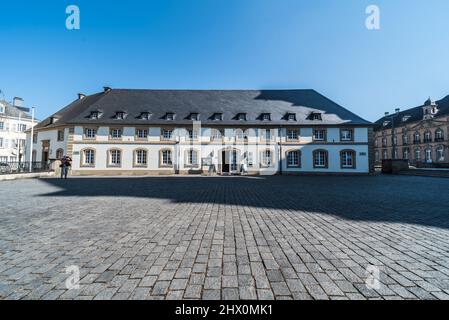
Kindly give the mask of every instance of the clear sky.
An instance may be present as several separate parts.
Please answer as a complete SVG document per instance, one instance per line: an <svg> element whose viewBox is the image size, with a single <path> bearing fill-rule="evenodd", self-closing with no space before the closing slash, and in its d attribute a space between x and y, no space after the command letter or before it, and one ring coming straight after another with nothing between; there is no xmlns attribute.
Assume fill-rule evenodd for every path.
<svg viewBox="0 0 449 320"><path fill-rule="evenodd" d="M38 117L42 119L74 100L78 92L89 94L99 91L106 85L116 88L200 89L244 89L313 88L368 120L374 121L386 111L420 105L429 97L439 99L449 94L449 0L227 0L131 0L125 1L61 0L31 1L2 1L0 8L0 88L10 101L14 95L24 98L26 107L36 106ZM381 29L376 31L365 28L365 8L371 4L379 5L381 12ZM81 29L68 31L65 26L66 7L71 4L79 5L81 13Z"/></svg>

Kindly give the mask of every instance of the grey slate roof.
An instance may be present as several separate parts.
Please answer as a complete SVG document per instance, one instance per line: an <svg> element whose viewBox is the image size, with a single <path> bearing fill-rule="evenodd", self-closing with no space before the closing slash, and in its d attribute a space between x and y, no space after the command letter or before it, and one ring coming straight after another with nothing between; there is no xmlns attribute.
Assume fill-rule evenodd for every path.
<svg viewBox="0 0 449 320"><path fill-rule="evenodd" d="M402 111L394 119L394 126L399 127L403 126L409 123L418 122L423 120L424 114L423 108L425 104ZM436 102L437 107L439 111L434 117L436 118L449 115L449 95ZM375 126L374 130L377 131L385 129L391 128L391 117L383 117L375 122ZM403 120L404 116L408 116L408 120L404 122ZM384 126L384 122L388 121L388 125Z"/></svg>
<svg viewBox="0 0 449 320"><path fill-rule="evenodd" d="M31 120L31 116L29 113L19 109L20 108L15 107L11 104L8 102L4 100L0 100L0 103L4 105L5 107L5 113L1 114L0 115L1 116L11 117L14 118L18 118L20 114L21 119L27 119Z"/></svg>
<svg viewBox="0 0 449 320"><path fill-rule="evenodd" d="M141 124L162 125L187 125L193 122L187 117L192 113L198 113L203 125L285 125L289 124L304 125L336 125L340 124L355 125L370 125L371 123L361 118L339 105L313 90L168 90L151 90L113 89L107 92L97 93L75 101L40 123L36 128L49 127L68 124L102 124L133 125ZM322 112L322 120L306 120L311 112ZM121 111L126 112L127 116L123 121L114 119L115 113ZM92 111L102 111L102 116L96 120L88 119ZM142 120L137 117L143 112L148 112L152 114L150 120ZM285 120L286 113L295 113L297 121L293 122ZM247 113L247 121L235 120L237 113ZM261 121L261 113L271 113L271 121ZM175 113L175 118L172 122L164 119L166 113ZM222 113L223 121L212 120L213 113ZM50 122L51 117L58 117L58 122L51 124Z"/></svg>

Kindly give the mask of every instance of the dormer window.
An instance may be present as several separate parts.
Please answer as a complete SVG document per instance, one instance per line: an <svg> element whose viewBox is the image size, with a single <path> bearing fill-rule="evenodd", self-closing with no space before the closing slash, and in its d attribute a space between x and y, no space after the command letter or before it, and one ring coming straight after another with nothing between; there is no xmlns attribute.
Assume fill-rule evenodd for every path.
<svg viewBox="0 0 449 320"><path fill-rule="evenodd" d="M286 115L286 119L289 121L296 121L296 114L294 113L289 113Z"/></svg>
<svg viewBox="0 0 449 320"><path fill-rule="evenodd" d="M269 113L262 113L261 118L263 121L271 121L271 114Z"/></svg>
<svg viewBox="0 0 449 320"><path fill-rule="evenodd" d="M165 119L168 121L173 121L175 116L175 114L173 113L166 113Z"/></svg>
<svg viewBox="0 0 449 320"><path fill-rule="evenodd" d="M125 112L121 111L117 112L116 111L115 119L118 120L124 120L126 116Z"/></svg>
<svg viewBox="0 0 449 320"><path fill-rule="evenodd" d="M239 113L236 118L238 119L236 120L245 121L247 120L246 113Z"/></svg>
<svg viewBox="0 0 449 320"><path fill-rule="evenodd" d="M221 113L214 113L212 119L215 121L222 121L223 119L223 114Z"/></svg>
<svg viewBox="0 0 449 320"><path fill-rule="evenodd" d="M387 127L390 123L390 121L384 121L383 124L384 127Z"/></svg>
<svg viewBox="0 0 449 320"><path fill-rule="evenodd" d="M322 114L318 112L312 112L308 117L308 119L314 121L314 120L317 121L321 121L322 119Z"/></svg>
<svg viewBox="0 0 449 320"><path fill-rule="evenodd" d="M149 112L142 112L139 117L139 119L144 120L149 120L151 115Z"/></svg>
<svg viewBox="0 0 449 320"><path fill-rule="evenodd" d="M410 115L406 115L402 117L402 122L404 122L408 121L411 117Z"/></svg>
<svg viewBox="0 0 449 320"><path fill-rule="evenodd" d="M197 113L191 113L189 117L190 120L195 121L199 121L199 114Z"/></svg>
<svg viewBox="0 0 449 320"><path fill-rule="evenodd" d="M100 118L100 112L98 111L92 111L90 114L89 118L92 120L96 120Z"/></svg>

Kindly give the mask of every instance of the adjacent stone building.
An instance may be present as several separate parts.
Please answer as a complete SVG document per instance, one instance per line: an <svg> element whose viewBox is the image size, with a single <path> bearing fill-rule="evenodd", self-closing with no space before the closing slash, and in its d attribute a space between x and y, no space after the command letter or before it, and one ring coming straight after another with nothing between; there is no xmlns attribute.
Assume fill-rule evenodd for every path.
<svg viewBox="0 0 449 320"><path fill-rule="evenodd" d="M87 96L80 93L78 99L43 121L36 127L33 139L33 158L39 161L58 159L65 155L72 157L72 175L125 175L212 173L225 175L246 172L250 174L291 174L310 173L367 174L373 170L372 151L372 124L313 90L134 90L105 88L103 92Z"/></svg>
<svg viewBox="0 0 449 320"><path fill-rule="evenodd" d="M449 122L449 96L446 97L438 101L433 101L429 98L423 105L390 115L384 117L376 121L374 147L375 145L375 159L378 164L384 159L407 159L413 165L449 164L449 146L448 142Z"/></svg>

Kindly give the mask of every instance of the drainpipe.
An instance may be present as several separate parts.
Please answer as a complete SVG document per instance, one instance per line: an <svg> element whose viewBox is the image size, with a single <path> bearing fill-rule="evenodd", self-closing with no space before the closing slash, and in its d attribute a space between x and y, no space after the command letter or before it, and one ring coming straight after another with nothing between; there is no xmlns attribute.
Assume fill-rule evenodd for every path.
<svg viewBox="0 0 449 320"><path fill-rule="evenodd" d="M280 126L278 130L279 140L279 174L282 175L283 175L282 164L283 164L282 157L282 126Z"/></svg>

